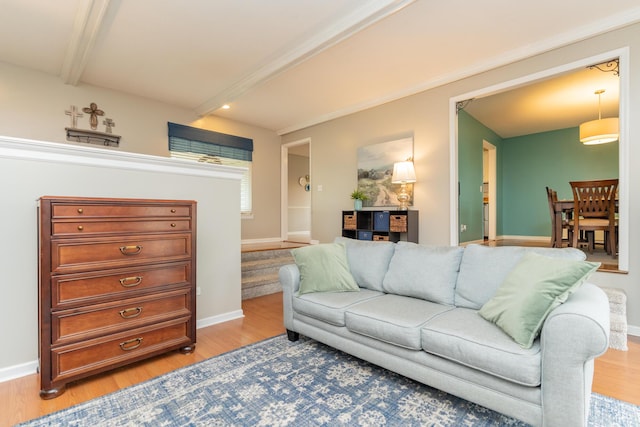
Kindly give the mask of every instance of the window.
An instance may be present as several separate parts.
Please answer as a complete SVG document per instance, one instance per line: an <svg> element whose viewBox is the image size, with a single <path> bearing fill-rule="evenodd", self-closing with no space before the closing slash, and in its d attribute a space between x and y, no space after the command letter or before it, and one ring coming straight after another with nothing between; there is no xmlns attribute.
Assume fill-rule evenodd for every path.
<svg viewBox="0 0 640 427"><path fill-rule="evenodd" d="M245 138L172 123L168 123L169 127L169 149L171 157L195 161L232 166L238 166L248 168L241 178L241 214L251 214L251 178L252 162L253 140Z"/></svg>

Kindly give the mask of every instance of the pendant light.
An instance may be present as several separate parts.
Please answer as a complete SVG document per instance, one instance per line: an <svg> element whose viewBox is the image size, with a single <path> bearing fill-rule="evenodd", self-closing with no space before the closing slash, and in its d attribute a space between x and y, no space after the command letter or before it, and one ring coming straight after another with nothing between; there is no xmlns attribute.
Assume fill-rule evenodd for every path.
<svg viewBox="0 0 640 427"><path fill-rule="evenodd" d="M617 117L601 119L601 96L605 91L603 88L594 92L598 97L598 119L582 123L579 128L579 133L580 141L585 145L592 145L608 143L618 140L619 134L619 122Z"/></svg>

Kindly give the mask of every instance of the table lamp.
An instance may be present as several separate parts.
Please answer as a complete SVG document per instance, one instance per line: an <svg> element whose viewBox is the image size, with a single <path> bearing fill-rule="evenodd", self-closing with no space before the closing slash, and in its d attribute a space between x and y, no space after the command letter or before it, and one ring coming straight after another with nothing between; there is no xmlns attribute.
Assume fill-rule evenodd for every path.
<svg viewBox="0 0 640 427"><path fill-rule="evenodd" d="M396 162L394 165L391 183L396 184L401 184L400 192L397 196L399 203L399 210L408 210L408 205L409 195L406 190L406 184L416 182L416 177L413 161L404 161L402 162Z"/></svg>

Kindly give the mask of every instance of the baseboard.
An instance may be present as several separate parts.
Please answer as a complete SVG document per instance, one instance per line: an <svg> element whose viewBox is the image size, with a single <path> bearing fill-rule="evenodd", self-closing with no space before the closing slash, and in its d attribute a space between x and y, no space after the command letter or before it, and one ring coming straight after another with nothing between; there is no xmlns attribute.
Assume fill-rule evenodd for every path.
<svg viewBox="0 0 640 427"><path fill-rule="evenodd" d="M518 241L537 242L541 242L550 243L550 237L540 236L528 236L506 235L499 235L501 236L496 236L495 240L507 240ZM488 241L484 239L477 239L479 240L466 241L461 243L462 245L475 244L484 244ZM488 240L491 241L492 239Z"/></svg>
<svg viewBox="0 0 640 427"><path fill-rule="evenodd" d="M37 373L39 364L37 360L21 364L7 367L5 368L0 368L0 383ZM197 329L199 329L216 324L244 317L243 311L240 309L232 312L197 320L196 325Z"/></svg>
<svg viewBox="0 0 640 427"><path fill-rule="evenodd" d="M628 335L637 336L635 337L640 337L640 326L628 325L627 327L627 331Z"/></svg>
<svg viewBox="0 0 640 427"><path fill-rule="evenodd" d="M0 382L3 382L15 379L29 375L37 373L38 367L38 360L33 361L0 369Z"/></svg>
<svg viewBox="0 0 640 427"><path fill-rule="evenodd" d="M198 330L199 329L217 324L236 319L243 318L244 316L242 309L202 319L197 320L196 326Z"/></svg>
<svg viewBox="0 0 640 427"><path fill-rule="evenodd" d="M496 237L496 240L511 240L534 241L538 241L543 242L550 243L550 236L529 236L509 235L501 235Z"/></svg>
<svg viewBox="0 0 640 427"><path fill-rule="evenodd" d="M273 243L277 243L282 242L282 238L280 237L275 237L273 238L249 239L245 239L241 240L241 245L250 244Z"/></svg>

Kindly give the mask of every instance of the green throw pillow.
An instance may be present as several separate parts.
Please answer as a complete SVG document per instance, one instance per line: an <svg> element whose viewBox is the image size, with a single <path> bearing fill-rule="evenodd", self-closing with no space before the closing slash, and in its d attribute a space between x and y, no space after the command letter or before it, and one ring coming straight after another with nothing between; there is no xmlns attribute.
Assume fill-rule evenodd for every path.
<svg viewBox="0 0 640 427"><path fill-rule="evenodd" d="M579 287L600 265L600 263L546 257L535 253L527 253L507 276L492 298L480 309L479 313L482 317L498 326L524 348L530 348L538 335L547 316L553 309L565 302L569 295Z"/></svg>
<svg viewBox="0 0 640 427"><path fill-rule="evenodd" d="M300 272L300 284L299 295L315 292L336 292L359 291L359 288L350 272L348 265L345 246L337 243L332 243L328 244L321 244L308 246L294 249L291 251Z"/></svg>

